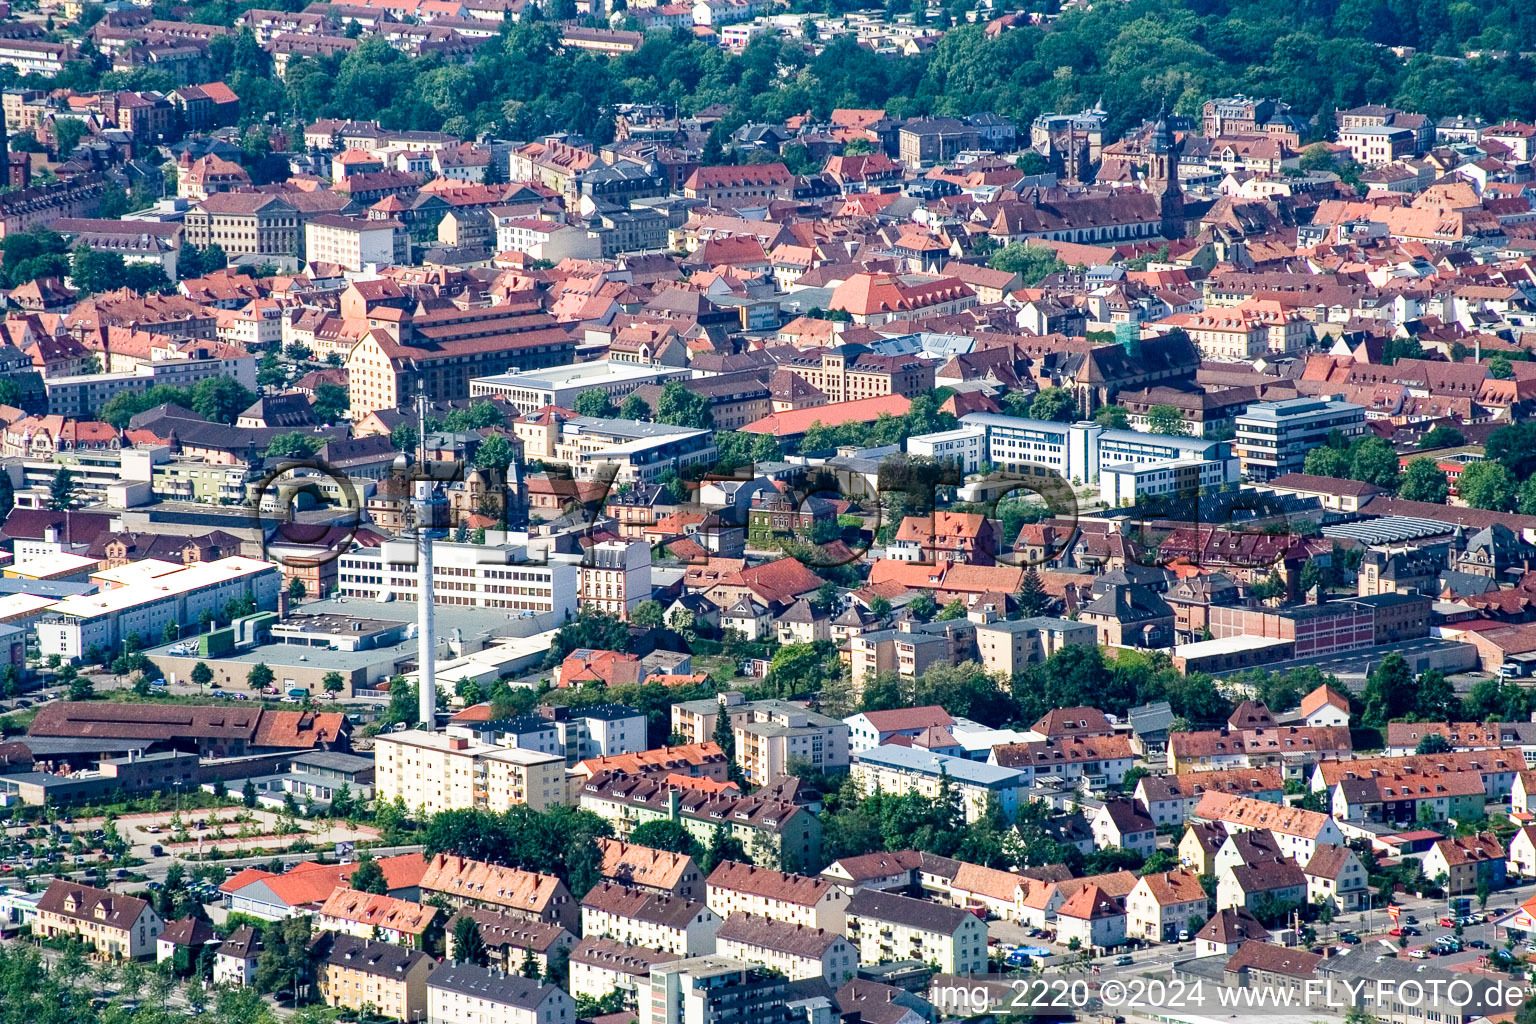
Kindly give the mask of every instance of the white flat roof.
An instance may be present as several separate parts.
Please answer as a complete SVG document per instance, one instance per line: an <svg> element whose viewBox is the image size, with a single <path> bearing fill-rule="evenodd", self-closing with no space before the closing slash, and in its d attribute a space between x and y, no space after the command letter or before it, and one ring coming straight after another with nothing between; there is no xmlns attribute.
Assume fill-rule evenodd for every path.
<svg viewBox="0 0 1536 1024"><path fill-rule="evenodd" d="M278 567L273 563L237 556L231 556L211 562L195 562L147 580L131 583L95 594L70 596L55 604L54 612L85 618L92 618L117 612L140 605L254 575Z"/></svg>
<svg viewBox="0 0 1536 1024"><path fill-rule="evenodd" d="M1174 649L1174 656L1187 658L1208 656L1256 650L1294 643L1295 641L1246 635L1233 636L1177 645Z"/></svg>
<svg viewBox="0 0 1536 1024"><path fill-rule="evenodd" d="M604 360L600 360L514 374L503 374L476 378L471 382L502 387L521 387L552 390L582 384L592 386L607 383L617 383L638 379L652 379L659 376L686 372L686 368L649 366L636 364L614 363Z"/></svg>
<svg viewBox="0 0 1536 1024"><path fill-rule="evenodd" d="M0 596L0 621L5 621L38 612L57 604L59 599L19 593Z"/></svg>
<svg viewBox="0 0 1536 1024"><path fill-rule="evenodd" d="M184 568L183 564L160 559L149 558L127 563L113 568L101 570L90 575L93 580L122 586L160 577Z"/></svg>
<svg viewBox="0 0 1536 1024"><path fill-rule="evenodd" d="M39 579L60 574L77 572L100 564L99 559L63 552L55 552L42 555L17 563L6 568L5 572L15 577Z"/></svg>

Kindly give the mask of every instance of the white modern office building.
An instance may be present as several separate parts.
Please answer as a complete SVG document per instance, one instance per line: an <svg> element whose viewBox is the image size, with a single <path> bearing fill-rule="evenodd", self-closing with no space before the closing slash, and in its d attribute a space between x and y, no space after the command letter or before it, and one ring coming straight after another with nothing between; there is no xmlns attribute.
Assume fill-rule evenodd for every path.
<svg viewBox="0 0 1536 1024"><path fill-rule="evenodd" d="M433 600L436 605L500 609L537 614L552 612L576 615L580 568L578 555L542 554L519 544L486 545L440 541L433 544ZM338 558L338 595L372 600L414 602L418 593L414 545L388 542L377 548L359 548Z"/></svg>
<svg viewBox="0 0 1536 1024"><path fill-rule="evenodd" d="M908 454L930 457L939 460L951 460L958 464L966 474L978 472L980 464L987 460L987 431L983 426L967 424L953 430L943 431L909 437L907 441Z"/></svg>
<svg viewBox="0 0 1536 1024"><path fill-rule="evenodd" d="M504 374L472 379L469 385L471 398L500 395L525 415L548 406L573 409L576 398L584 391L596 389L604 392L615 405L621 404L623 398L643 385L662 384L671 379L687 379L691 374L687 368L626 364L600 360L519 373Z"/></svg>
<svg viewBox="0 0 1536 1024"><path fill-rule="evenodd" d="M93 645L103 651L116 651L125 640L136 634L145 643L160 637L168 623L196 624L204 610L219 615L227 602L249 597L259 611L275 609L282 580L278 565L237 555L210 562L174 563L157 559L146 559L91 575L100 588L97 593L69 596L53 605L35 624L42 655L56 654L65 659L81 658Z"/></svg>
<svg viewBox="0 0 1536 1024"><path fill-rule="evenodd" d="M1129 430L1107 429L1093 422L1062 423L987 413L971 413L961 420L965 427L980 427L986 431L985 459L999 470L1012 473L1035 473L1050 469L1070 482L1098 484L1102 467L1149 466L1191 461L1210 464L1199 472L1204 487L1237 481L1238 466L1227 442L1184 436L1161 435Z"/></svg>
<svg viewBox="0 0 1536 1024"><path fill-rule="evenodd" d="M1326 443L1335 430L1347 441L1365 432L1365 409L1336 395L1298 398L1252 405L1235 419L1235 449L1244 477L1250 481L1261 482L1303 469L1307 452Z"/></svg>

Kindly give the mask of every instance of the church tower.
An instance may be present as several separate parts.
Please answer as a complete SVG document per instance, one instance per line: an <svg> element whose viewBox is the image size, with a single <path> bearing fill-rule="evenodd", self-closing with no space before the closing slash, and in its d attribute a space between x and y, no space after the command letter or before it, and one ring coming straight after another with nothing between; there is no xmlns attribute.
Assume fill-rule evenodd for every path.
<svg viewBox="0 0 1536 1024"><path fill-rule="evenodd" d="M1160 112L1148 140L1147 153L1148 165L1146 181L1149 192L1158 199L1162 236L1168 239L1184 238L1185 232L1184 197L1179 179L1179 162L1183 144L1168 126L1166 105Z"/></svg>

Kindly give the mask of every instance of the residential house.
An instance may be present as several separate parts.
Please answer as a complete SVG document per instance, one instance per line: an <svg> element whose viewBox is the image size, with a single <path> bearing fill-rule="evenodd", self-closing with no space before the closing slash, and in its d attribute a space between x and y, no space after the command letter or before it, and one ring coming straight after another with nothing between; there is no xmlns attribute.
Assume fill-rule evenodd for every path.
<svg viewBox="0 0 1536 1024"><path fill-rule="evenodd" d="M1097 951L1111 949L1123 944L1127 937L1127 913L1120 903L1095 885L1087 885L1068 898L1056 912L1056 942L1070 945L1075 939L1080 948Z"/></svg>
<svg viewBox="0 0 1536 1024"><path fill-rule="evenodd" d="M590 890L581 903L582 935L607 937L631 945L638 945L688 956L704 955L714 951L715 936L722 920L702 901L660 895L635 888L604 881Z"/></svg>
<svg viewBox="0 0 1536 1024"><path fill-rule="evenodd" d="M1270 933L1252 914L1246 907L1238 906L1218 910L1195 935L1197 957L1214 956L1230 956L1248 940L1267 941Z"/></svg>
<svg viewBox="0 0 1536 1024"><path fill-rule="evenodd" d="M706 885L706 900L710 909L722 919L735 914L745 914L839 933L843 932L849 893L831 879L797 875L727 860L721 862L709 876Z"/></svg>
<svg viewBox="0 0 1536 1024"><path fill-rule="evenodd" d="M748 914L731 914L716 933L717 953L781 971L791 982L811 978L822 980L835 989L855 977L859 964L858 950L840 933L800 924L793 924Z"/></svg>
<svg viewBox="0 0 1536 1024"><path fill-rule="evenodd" d="M435 1024L556 1024L575 1021L576 1015L574 999L557 985L511 972L468 963L448 962L432 973L427 985L427 1019Z"/></svg>
<svg viewBox="0 0 1536 1024"><path fill-rule="evenodd" d="M1179 775L1146 776L1139 780L1133 795L1157 826L1182 824L1193 814L1202 795L1208 791L1245 796L1277 804L1283 801L1284 783L1280 770L1272 768L1240 768L1191 773Z"/></svg>
<svg viewBox="0 0 1536 1024"><path fill-rule="evenodd" d="M1507 868L1506 851L1494 833L1479 833L1471 836L1446 838L1436 842L1422 858L1422 867L1427 878L1435 879L1444 876L1446 892L1451 895L1470 894L1484 888L1495 890L1502 888L1505 882Z"/></svg>
<svg viewBox="0 0 1536 1024"><path fill-rule="evenodd" d="M215 952L213 966L213 980L215 984L238 987L253 984L262 945L258 932L249 925L240 925L224 938Z"/></svg>
<svg viewBox="0 0 1536 1024"><path fill-rule="evenodd" d="M1332 902L1335 912L1351 912L1364 908L1369 900L1368 875L1356 854L1347 847L1324 844L1318 846L1312 857L1302 866L1308 885L1308 903Z"/></svg>
<svg viewBox="0 0 1536 1024"><path fill-rule="evenodd" d="M1125 849L1147 857L1156 849L1156 824L1133 800L1126 798L1113 798L1105 801L1092 818L1095 846L1100 849Z"/></svg>
<svg viewBox="0 0 1536 1024"><path fill-rule="evenodd" d="M1301 869L1291 860L1274 860L1251 865L1239 864L1226 868L1218 875L1217 890L1217 908L1242 907L1252 910L1267 902L1271 906L1285 906L1298 907L1307 900L1307 878Z"/></svg>
<svg viewBox="0 0 1536 1024"><path fill-rule="evenodd" d="M368 1007L382 1016L403 1021L419 1021L427 1012L427 984L438 965L431 957L419 950L409 950L391 943L372 941L337 933L328 939L328 948L321 947L323 957L317 968L318 987L322 1001L328 1006L356 1010Z"/></svg>
<svg viewBox="0 0 1536 1024"><path fill-rule="evenodd" d="M620 992L633 999L640 985L646 981L653 967L682 959L681 955L625 944L613 939L588 936L581 939L571 951L570 960L569 990L575 998L601 999L613 992Z"/></svg>
<svg viewBox="0 0 1536 1024"><path fill-rule="evenodd" d="M1209 900L1197 876L1188 871L1180 870L1143 875L1125 902L1127 936L1154 942L1184 941L1192 922L1206 919L1209 911Z"/></svg>
<svg viewBox="0 0 1536 1024"><path fill-rule="evenodd" d="M533 920L556 923L574 932L579 920L579 910L565 886L558 877L439 853L429 860L419 882L424 895L440 894L457 908L481 906Z"/></svg>
<svg viewBox="0 0 1536 1024"><path fill-rule="evenodd" d="M704 877L696 862L688 855L600 837L597 841L602 855L601 874L605 880L666 895L697 899L705 894Z"/></svg>
<svg viewBox="0 0 1536 1024"><path fill-rule="evenodd" d="M54 880L37 903L37 918L33 927L34 933L44 938L75 938L108 958L137 959L155 954L157 940L166 925L148 901L66 880Z"/></svg>
<svg viewBox="0 0 1536 1024"><path fill-rule="evenodd" d="M1221 793L1207 792L1196 807L1196 816L1204 820L1222 823L1230 833L1256 829L1270 832L1275 838L1283 854L1303 863L1310 859L1319 844L1344 845L1344 837L1333 818L1328 815L1298 807L1280 806L1247 797L1231 797Z"/></svg>

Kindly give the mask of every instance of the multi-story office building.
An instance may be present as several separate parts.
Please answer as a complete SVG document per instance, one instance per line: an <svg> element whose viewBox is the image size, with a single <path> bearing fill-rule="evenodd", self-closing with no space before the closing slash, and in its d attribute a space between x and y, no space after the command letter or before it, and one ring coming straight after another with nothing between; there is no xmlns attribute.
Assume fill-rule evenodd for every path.
<svg viewBox="0 0 1536 1024"><path fill-rule="evenodd" d="M445 810L479 808L500 811L520 803L538 811L566 801L565 758L561 755L478 742L461 730L442 733L410 730L380 734L375 742L376 792L380 800L392 801L398 796L410 809L434 813Z"/></svg>
<svg viewBox="0 0 1536 1024"><path fill-rule="evenodd" d="M572 556L550 555L547 562L521 545L496 546L437 542L433 546L433 598L438 604L576 615L579 569ZM416 601L418 583L413 545L388 543L378 548L353 550L337 559L339 596L379 600Z"/></svg>
<svg viewBox="0 0 1536 1024"><path fill-rule="evenodd" d="M1365 409L1335 396L1309 396L1253 405L1235 419L1236 436L1233 446L1244 476L1251 481L1262 482L1303 469L1307 452L1326 443L1334 430L1347 441L1362 434L1365 429Z"/></svg>
<svg viewBox="0 0 1536 1024"><path fill-rule="evenodd" d="M1141 466L1190 461L1201 463L1198 476L1202 487L1217 486L1237 480L1237 465L1226 442L1182 436L1152 434L1131 430L1110 430L1091 422L1066 423L1043 421L989 413L971 413L962 418L963 425L983 427L987 435L983 458L997 468L1010 473L1037 473L1042 469L1052 470L1068 481L1098 483L1102 467Z"/></svg>
<svg viewBox="0 0 1536 1024"><path fill-rule="evenodd" d="M577 480L590 480L610 471L615 483L653 483L670 470L680 473L693 465L713 463L717 454L711 430L611 418L547 416L520 424L516 432L523 440L526 459L568 465Z"/></svg>
<svg viewBox="0 0 1536 1024"><path fill-rule="evenodd" d="M956 429L909 437L907 441L907 450L910 454L930 457L942 461L953 461L966 473L978 472L981 462L987 461L987 431L979 425L967 424Z"/></svg>

